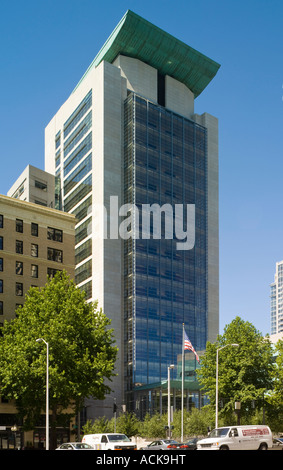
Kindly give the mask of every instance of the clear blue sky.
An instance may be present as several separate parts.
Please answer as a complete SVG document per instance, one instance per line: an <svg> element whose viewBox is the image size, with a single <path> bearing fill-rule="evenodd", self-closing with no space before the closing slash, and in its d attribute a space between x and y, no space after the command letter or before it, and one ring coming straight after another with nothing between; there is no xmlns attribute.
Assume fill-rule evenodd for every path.
<svg viewBox="0 0 283 470"><path fill-rule="evenodd" d="M220 207L220 331L238 315L253 324L263 334L270 332L269 284L273 281L276 261L283 259L283 30L283 0L130 0L126 1L68 0L2 0L0 6L0 132L1 152L0 193L5 194L25 167L30 164L44 169L44 130L49 121L67 98L109 35L126 11L130 9L221 64L220 71L196 102L196 113L207 112L219 117Z"/></svg>

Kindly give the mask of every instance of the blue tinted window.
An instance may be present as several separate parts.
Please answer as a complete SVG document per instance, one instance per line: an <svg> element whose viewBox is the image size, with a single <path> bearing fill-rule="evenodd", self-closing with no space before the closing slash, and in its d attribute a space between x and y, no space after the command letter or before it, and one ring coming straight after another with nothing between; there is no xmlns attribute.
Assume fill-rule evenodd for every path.
<svg viewBox="0 0 283 470"><path fill-rule="evenodd" d="M168 204L174 208L176 204L195 204L195 221L196 241L193 249L186 251L176 250L176 237L165 239L165 215L161 220L161 239L152 239L153 227L151 221L150 232L150 239L141 239L142 224L140 219L140 239L125 241L125 315L131 322L132 327L127 323L125 334L126 362L134 361L134 367L127 367L129 384L145 384L156 383L167 378L167 370L169 363L177 364L177 359L182 352L182 324L185 323L187 332L196 349L205 349L207 338L207 213L206 170L207 166L206 145L206 130L192 121L177 115L132 93L125 104L125 166L124 170L125 194L125 203L133 203L141 210L143 204ZM186 211L184 210L184 226L186 227ZM177 367L172 373L176 379Z"/></svg>

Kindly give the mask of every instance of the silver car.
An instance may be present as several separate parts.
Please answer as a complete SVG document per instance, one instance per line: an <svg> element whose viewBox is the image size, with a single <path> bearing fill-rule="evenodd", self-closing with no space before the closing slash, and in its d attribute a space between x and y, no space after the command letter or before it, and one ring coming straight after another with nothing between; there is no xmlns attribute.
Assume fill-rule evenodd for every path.
<svg viewBox="0 0 283 470"><path fill-rule="evenodd" d="M176 444L180 444L178 442L172 439L160 439L152 442L148 445L147 446L142 448L141 450L158 450L163 449L165 450L170 449L174 449Z"/></svg>
<svg viewBox="0 0 283 470"><path fill-rule="evenodd" d="M70 442L68 443L64 443L59 446L56 450L94 450L94 448L88 444L87 443L77 442Z"/></svg>

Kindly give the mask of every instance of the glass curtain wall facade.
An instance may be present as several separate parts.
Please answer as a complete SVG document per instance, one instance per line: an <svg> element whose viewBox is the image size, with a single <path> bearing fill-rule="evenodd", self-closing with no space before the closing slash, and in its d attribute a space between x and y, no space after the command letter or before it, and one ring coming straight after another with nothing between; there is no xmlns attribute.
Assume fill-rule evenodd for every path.
<svg viewBox="0 0 283 470"><path fill-rule="evenodd" d="M166 240L164 228L164 217L161 226L161 235L159 239L153 239L151 226L151 239L141 239L141 225L138 239L124 240L124 294L125 316L125 358L126 392L128 399L127 409L133 407L134 395L129 392L140 385L155 384L167 379L168 365L173 364L177 365L177 359L182 352L182 324L185 323L186 331L196 350L205 349L207 338L207 162L206 129L198 124L172 112L131 92L125 103L125 128L124 203L134 204L140 211L142 204L170 204L174 210L175 204L195 204L195 245L193 249L181 251L176 249L176 238ZM173 371L172 378L181 380L177 366ZM184 206L184 230L187 225L186 216L186 206Z"/></svg>
<svg viewBox="0 0 283 470"><path fill-rule="evenodd" d="M92 231L92 132L92 91L91 89L65 122L62 130L56 133L55 144L56 151L55 158L56 177L55 190L55 198L56 208L74 214L77 219L77 223L75 233L75 262L76 266L75 275L75 281L78 286L86 292L86 299L92 298L92 263L91 259L92 251L92 241L91 237Z"/></svg>

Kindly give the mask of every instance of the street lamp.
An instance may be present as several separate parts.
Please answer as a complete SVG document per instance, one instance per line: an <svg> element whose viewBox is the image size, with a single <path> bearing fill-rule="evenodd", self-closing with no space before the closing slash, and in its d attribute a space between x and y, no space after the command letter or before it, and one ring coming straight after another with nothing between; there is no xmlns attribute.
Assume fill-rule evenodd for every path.
<svg viewBox="0 0 283 470"><path fill-rule="evenodd" d="M116 398L113 398L114 402L113 401L113 406L114 422L114 431L116 434L116 428L117 412L117 407Z"/></svg>
<svg viewBox="0 0 283 470"><path fill-rule="evenodd" d="M224 346L217 349L216 360L216 408L215 425L216 430L218 426L218 357L219 351L229 346L235 347L239 347L239 344L235 344L231 343L233 344L228 344Z"/></svg>
<svg viewBox="0 0 283 470"><path fill-rule="evenodd" d="M16 449L16 434L18 430L18 428L16 424L12 426L11 429L11 430L14 434L14 449Z"/></svg>
<svg viewBox="0 0 283 470"><path fill-rule="evenodd" d="M42 340L45 344L47 348L46 368L46 450L49 450L49 344L42 338L38 338L40 339L36 339L36 342L41 342Z"/></svg>
<svg viewBox="0 0 283 470"><path fill-rule="evenodd" d="M171 410L170 389L170 370L174 368L174 364L171 364L168 368L168 429L169 439L171 436Z"/></svg>

